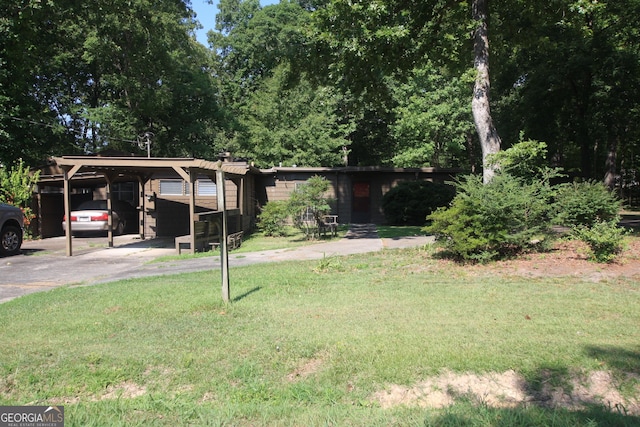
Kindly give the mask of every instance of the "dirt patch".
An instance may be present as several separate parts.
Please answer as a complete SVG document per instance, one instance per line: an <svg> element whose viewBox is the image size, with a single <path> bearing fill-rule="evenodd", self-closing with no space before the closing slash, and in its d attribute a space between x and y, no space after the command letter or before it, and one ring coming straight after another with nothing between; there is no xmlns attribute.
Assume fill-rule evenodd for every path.
<svg viewBox="0 0 640 427"><path fill-rule="evenodd" d="M416 406L430 408L443 408L454 404L457 400L466 399L476 403L498 408L509 408L527 405L537 405L545 407L560 407L572 410L580 410L592 404L601 405L628 415L640 415L640 401L636 398L627 398L619 392L619 383L609 371L598 371L585 375L576 375L567 381L562 387L545 385L539 390L533 390L522 375L511 370L502 373L470 374L461 374L448 371L412 386L388 385L385 390L374 393L371 400L384 408L391 408L397 406Z"/></svg>
<svg viewBox="0 0 640 427"><path fill-rule="evenodd" d="M319 371L324 362L323 358L314 358L306 361L302 364L293 371L287 375L287 381L294 382L303 379Z"/></svg>
<svg viewBox="0 0 640 427"><path fill-rule="evenodd" d="M529 255L517 260L504 261L497 264L495 268L501 268L504 273L511 273L532 277L559 276L579 276L595 281L613 277L619 277L623 276L629 278L640 277L640 239L630 239L627 249L611 263L596 263L588 259L588 246L582 242L576 241L559 241L550 252Z"/></svg>
<svg viewBox="0 0 640 427"><path fill-rule="evenodd" d="M146 388L135 383L130 381L125 381L117 385L108 386L104 394L98 396L93 400L105 400L122 398L125 399L132 399L146 394Z"/></svg>
<svg viewBox="0 0 640 427"><path fill-rule="evenodd" d="M636 237L629 239L626 249L612 263L596 263L588 259L588 246L581 241L567 241L563 240L556 242L549 252L526 254L511 260L499 261L486 264L475 264L464 265L464 274L471 274L479 276L494 275L535 278L554 277L576 277L595 282L612 278L624 277L630 279L640 279L640 238ZM443 269L459 270L460 265L453 262L440 259L438 263L438 268Z"/></svg>
<svg viewBox="0 0 640 427"><path fill-rule="evenodd" d="M130 381L125 381L119 384L108 386L104 392L100 394L92 394L88 399L95 402L95 401L119 399L132 399L144 395L147 391L146 387L142 386ZM69 405L76 404L86 399L78 394L77 396L58 397L54 397L47 400L50 404Z"/></svg>

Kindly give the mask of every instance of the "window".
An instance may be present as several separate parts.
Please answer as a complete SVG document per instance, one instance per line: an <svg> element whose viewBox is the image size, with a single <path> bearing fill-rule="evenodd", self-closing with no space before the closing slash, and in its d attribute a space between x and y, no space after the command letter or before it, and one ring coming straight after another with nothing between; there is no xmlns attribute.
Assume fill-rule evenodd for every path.
<svg viewBox="0 0 640 427"><path fill-rule="evenodd" d="M197 196L217 196L217 188L216 183L209 179L198 179L197 182Z"/></svg>
<svg viewBox="0 0 640 427"><path fill-rule="evenodd" d="M184 194L183 187L183 180L160 180L159 187L160 195L176 195L181 196Z"/></svg>
<svg viewBox="0 0 640 427"><path fill-rule="evenodd" d="M172 180L168 179L166 180L160 180L159 188L160 190L160 195L173 196L188 196L190 193L190 185L182 180ZM217 188L216 183L209 179L198 179L196 182L196 195L200 196L211 197L217 196Z"/></svg>
<svg viewBox="0 0 640 427"><path fill-rule="evenodd" d="M117 200L127 201L133 205L137 205L137 191L136 183L132 182L122 182L120 183L113 183L112 188L113 198Z"/></svg>

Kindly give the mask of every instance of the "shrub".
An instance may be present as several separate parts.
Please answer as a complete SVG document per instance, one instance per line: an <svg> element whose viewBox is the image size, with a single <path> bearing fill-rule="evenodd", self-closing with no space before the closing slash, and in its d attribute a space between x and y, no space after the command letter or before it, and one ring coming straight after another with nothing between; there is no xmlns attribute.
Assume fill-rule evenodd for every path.
<svg viewBox="0 0 640 427"><path fill-rule="evenodd" d="M520 141L509 148L490 155L488 159L489 164L499 166L500 170L511 175L522 179L526 182L532 182L542 176L558 172L548 168L546 165L547 147L546 143L534 140L523 140L523 136L521 133Z"/></svg>
<svg viewBox="0 0 640 427"><path fill-rule="evenodd" d="M325 215L329 213L331 200L326 194L330 188L330 183L325 177L313 176L302 185L298 186L291 194L288 201L270 201L263 207L258 219L257 228L267 236L284 236L289 218L292 220L293 224L305 232L308 238L312 238L317 222Z"/></svg>
<svg viewBox="0 0 640 427"><path fill-rule="evenodd" d="M308 238L313 238L317 222L331 211L331 205L332 199L326 195L330 188L330 182L325 178L317 175L308 179L304 184L299 186L292 192L287 206L289 214L292 218L295 225L305 232Z"/></svg>
<svg viewBox="0 0 640 427"><path fill-rule="evenodd" d="M538 180L528 183L507 174L497 174L489 184L482 184L481 177L473 176L464 177L457 184L457 194L448 209L440 208L429 216L433 223L424 230L435 235L438 243L454 257L465 260L488 261L510 256L539 246L550 234L550 201L553 191L546 180Z"/></svg>
<svg viewBox="0 0 640 427"><path fill-rule="evenodd" d="M596 221L592 226L579 225L573 227L573 235L584 242L589 246L591 252L589 258L594 261L601 263L605 263L612 262L618 254L622 252L624 248L624 240L626 233L625 229L617 225L618 218L607 221Z"/></svg>
<svg viewBox="0 0 640 427"><path fill-rule="evenodd" d="M0 202L6 203L20 208L23 211L25 224L25 231L29 236L31 233L30 225L35 215L31 208L31 204L34 188L39 178L39 172L31 174L28 167L24 163L22 159L20 159L9 169L0 165Z"/></svg>
<svg viewBox="0 0 640 427"><path fill-rule="evenodd" d="M260 231L264 233L265 236L285 236L286 223L288 216L288 207L286 201L270 201L264 205L258 217L258 222L257 226Z"/></svg>
<svg viewBox="0 0 640 427"><path fill-rule="evenodd" d="M387 223L391 225L423 225L426 221L427 216L432 213L436 208L448 205L452 200L455 194L455 188L450 185L425 181L410 181L400 183L385 194L382 201L382 207Z"/></svg>
<svg viewBox="0 0 640 427"><path fill-rule="evenodd" d="M621 205L619 200L614 193L609 190L603 183L597 182L589 181L587 182L577 182L559 185L556 196L555 207L557 211L556 223L567 226L585 226L589 227L601 221L610 221L617 218Z"/></svg>

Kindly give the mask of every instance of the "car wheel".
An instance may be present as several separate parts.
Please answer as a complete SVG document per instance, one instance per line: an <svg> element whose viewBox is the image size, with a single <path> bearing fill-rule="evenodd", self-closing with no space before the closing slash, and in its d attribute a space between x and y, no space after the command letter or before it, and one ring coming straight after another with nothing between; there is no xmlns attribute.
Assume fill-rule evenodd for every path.
<svg viewBox="0 0 640 427"><path fill-rule="evenodd" d="M124 233L125 225L122 221L119 221L114 231L115 231L115 234L120 235L121 235Z"/></svg>
<svg viewBox="0 0 640 427"><path fill-rule="evenodd" d="M5 226L2 230L0 237L0 254L5 255L14 255L19 253L22 242L22 234L21 230L17 227L13 226Z"/></svg>

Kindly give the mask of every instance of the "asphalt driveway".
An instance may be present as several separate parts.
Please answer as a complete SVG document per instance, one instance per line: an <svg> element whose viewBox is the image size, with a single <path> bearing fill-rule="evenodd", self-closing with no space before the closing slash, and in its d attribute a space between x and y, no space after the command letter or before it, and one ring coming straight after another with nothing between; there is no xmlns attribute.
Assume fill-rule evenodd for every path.
<svg viewBox="0 0 640 427"><path fill-rule="evenodd" d="M176 254L173 239L155 239L141 240L138 235L115 236L114 248L107 248L107 237L93 237L73 238L73 257L66 257L65 237L60 237L24 242L21 255L0 258L0 303L34 292L43 291L65 285L88 285L124 279L220 269L220 256L188 258L159 262L150 262L161 256ZM354 225L343 239L292 249L282 249L249 253L229 253L229 266L234 267L267 262L320 259L327 256L335 256L378 251L384 248L398 248L424 245L433 241L430 237L416 236L393 239L380 239L372 225Z"/></svg>

